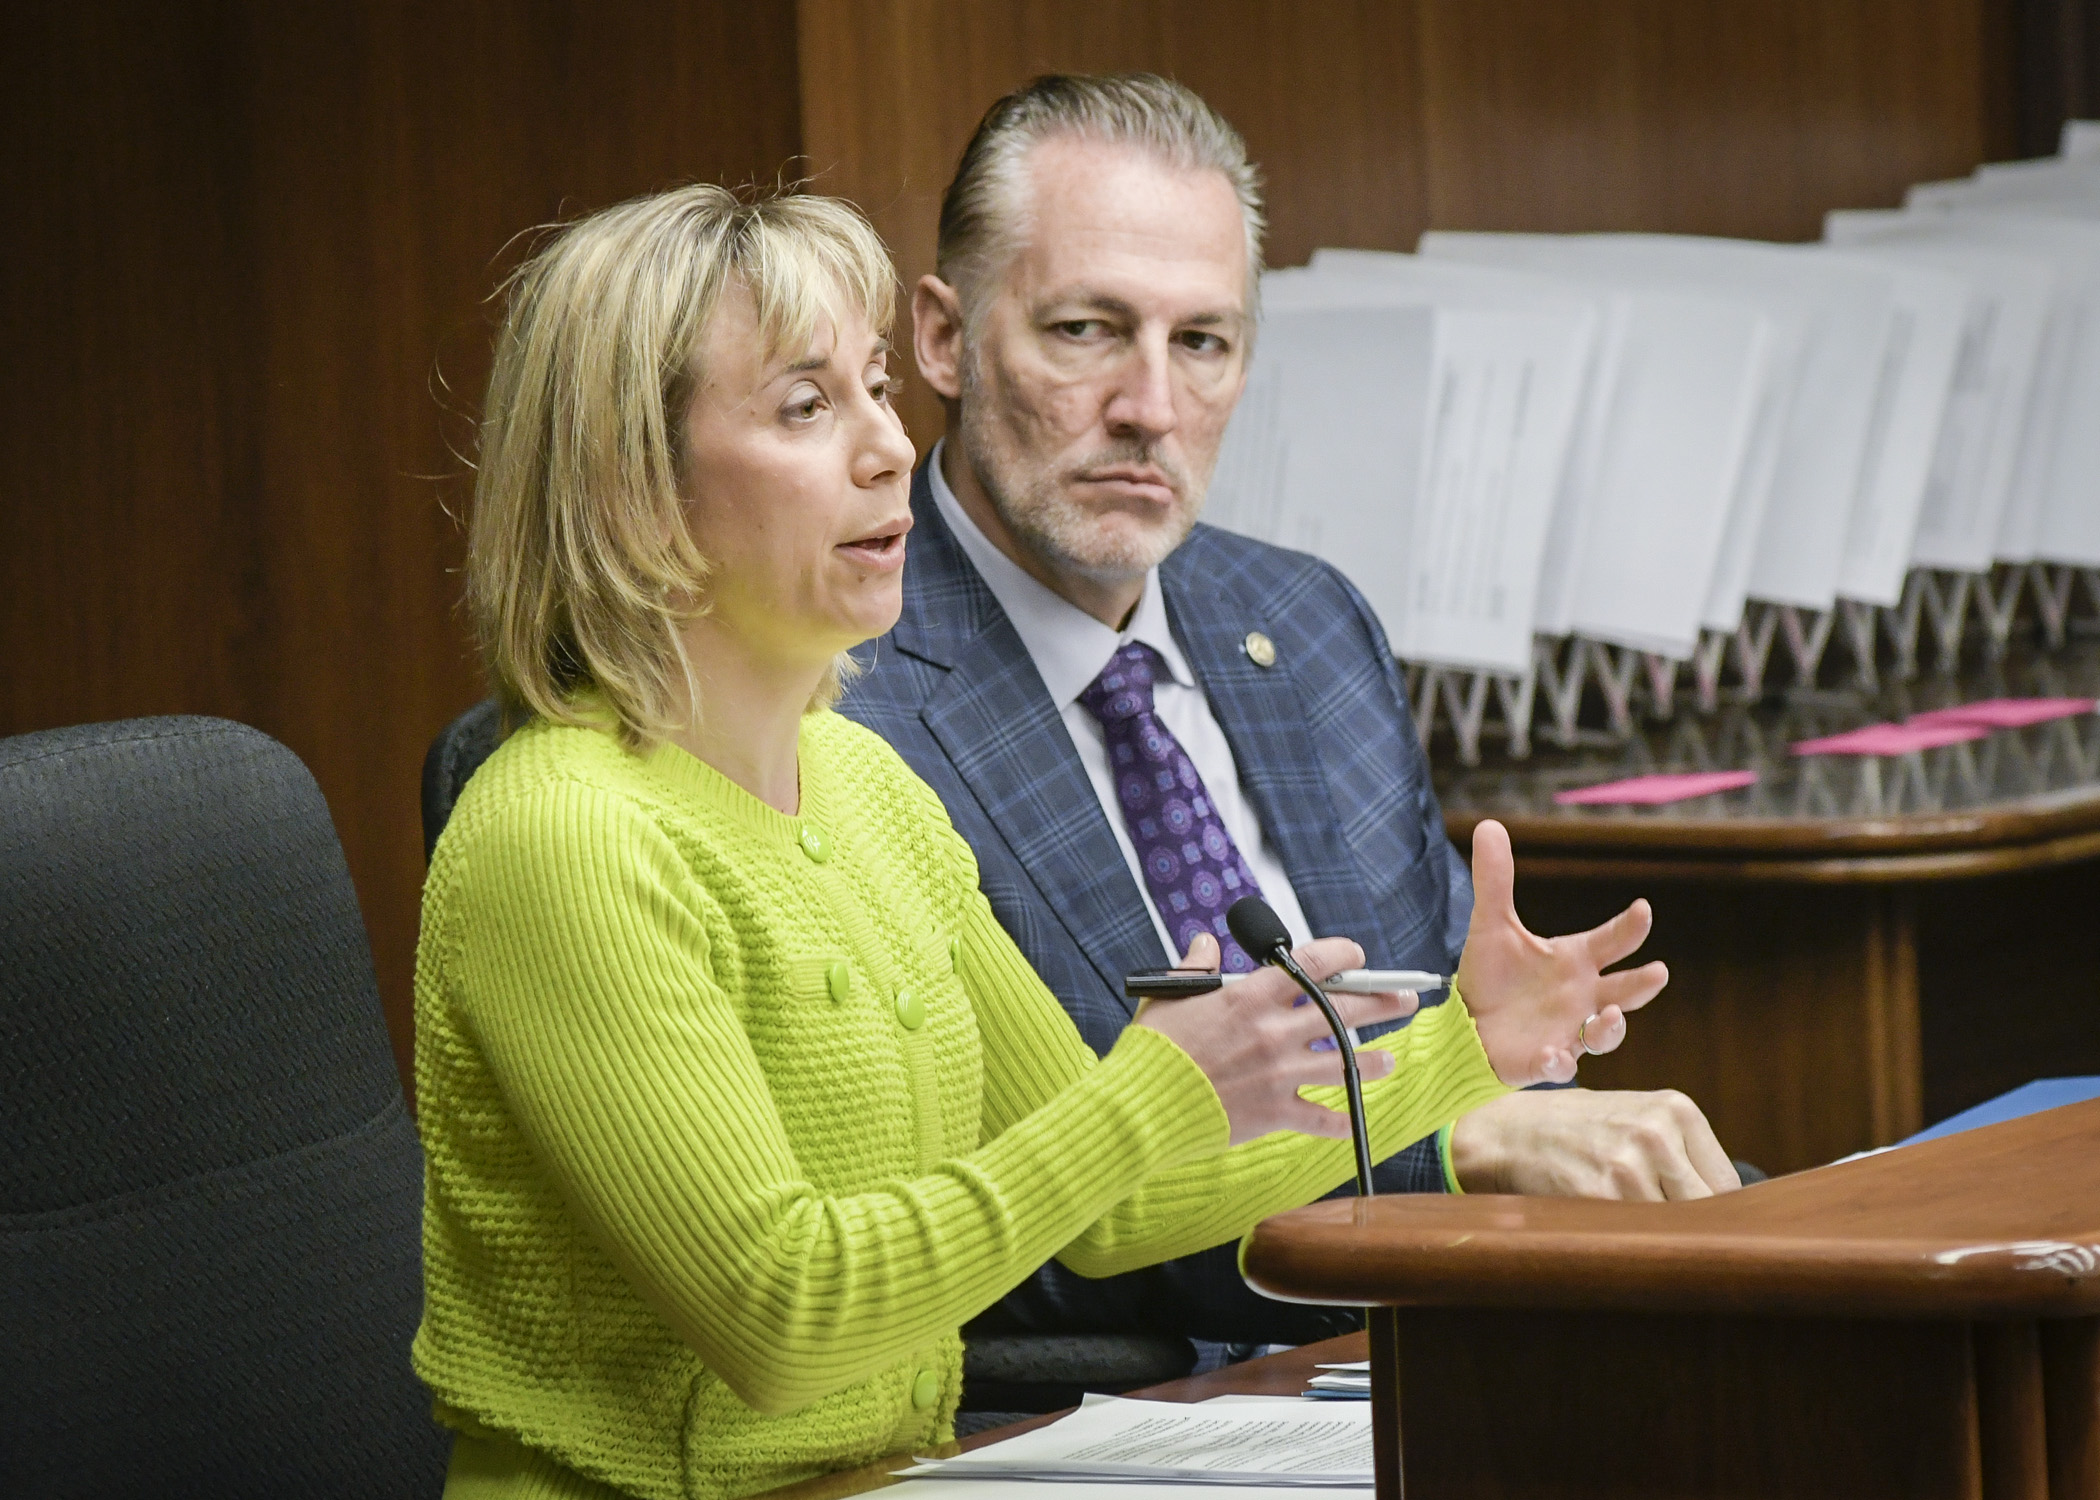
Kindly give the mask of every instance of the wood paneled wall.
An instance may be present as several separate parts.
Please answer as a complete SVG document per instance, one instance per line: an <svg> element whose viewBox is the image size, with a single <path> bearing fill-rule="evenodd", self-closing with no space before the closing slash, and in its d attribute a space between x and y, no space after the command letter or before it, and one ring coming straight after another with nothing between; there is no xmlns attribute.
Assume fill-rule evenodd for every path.
<svg viewBox="0 0 2100 1500"><path fill-rule="evenodd" d="M147 713L211 713L248 721L287 742L314 770L333 810L359 890L397 1043L405 1047L422 856L418 803L419 762L435 730L481 694L456 609L466 463L489 347L489 297L521 230L653 188L696 178L772 178L798 149L793 19L756 7L653 0L523 6L493 0L293 6L228 2L7 6L0 31L0 734Z"/></svg>
<svg viewBox="0 0 2100 1500"><path fill-rule="evenodd" d="M389 1009L404 1047L420 876L416 773L431 734L480 691L455 608L471 417L485 373L490 294L528 228L676 181L770 179L802 151L820 186L866 204L911 279L931 266L935 204L971 127L995 96L1045 69L1155 68L1182 77L1239 124L1269 176L1274 262L1295 263L1321 243L1407 248L1424 227L1652 228L1801 238L1828 206L1893 202L1909 180L1955 174L2010 147L2013 26L1991 0L804 0L792 9L703 0L444 0L285 7L249 0L39 2L0 9L0 688L0 734L145 713L217 712L277 734L312 765L334 811L359 887ZM940 431L938 406L912 388L906 412L923 447Z"/></svg>
<svg viewBox="0 0 2100 1500"><path fill-rule="evenodd" d="M2012 18L1992 0L1109 0L799 0L804 152L823 186L864 203L895 250L907 285L932 267L937 200L978 117L1000 95L1040 72L1144 67L1194 86L1240 128L1269 179L1272 265L1300 263L1320 244L1409 249L1424 229L1643 229L1788 239L1814 238L1829 207L1893 205L1910 182L1955 175L2011 150ZM938 402L907 384L905 414L923 450L942 430Z"/></svg>
<svg viewBox="0 0 2100 1500"><path fill-rule="evenodd" d="M2065 118L2091 118L2100 113L2100 0L2006 0L2012 8L2015 61L2011 77L2014 99L2015 145L2020 156L2043 156L2056 151Z"/></svg>
<svg viewBox="0 0 2100 1500"><path fill-rule="evenodd" d="M2009 64L2004 23L1991 0L1561 0L1549 5L1431 0L1420 6L1428 192L1423 227L1570 231L1634 229L1794 240L1818 238L1830 207L1894 205L1912 182L1965 174L1980 160L2010 149L2000 77Z"/></svg>
<svg viewBox="0 0 2100 1500"><path fill-rule="evenodd" d="M1004 93L1043 72L1145 69L1175 76L1201 93L1241 129L1268 182L1271 263L1300 262L1322 243L1410 247L1425 224L1426 154L1419 82L1423 61L1414 6L1383 0L892 0L799 0L804 151L820 185L861 202L891 245L907 288L933 267L938 201L962 149L986 108ZM943 430L938 400L907 371L903 410L922 452Z"/></svg>

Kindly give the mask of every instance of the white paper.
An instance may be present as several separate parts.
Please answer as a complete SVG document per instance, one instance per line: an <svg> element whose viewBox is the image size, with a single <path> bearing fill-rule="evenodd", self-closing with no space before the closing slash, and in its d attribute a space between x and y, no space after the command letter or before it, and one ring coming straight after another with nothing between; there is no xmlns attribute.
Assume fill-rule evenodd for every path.
<svg viewBox="0 0 2100 1500"><path fill-rule="evenodd" d="M1971 572L1990 568L2010 494L2056 276L2047 260L1970 242L1919 216L1877 211L1831 213L1826 223L1827 241L1897 262L1944 270L1965 279L1969 300L1947 403L1941 420L1911 552L1911 565Z"/></svg>
<svg viewBox="0 0 2100 1500"><path fill-rule="evenodd" d="M1712 561L1699 624L1728 633L1740 622L1757 546L1772 501L1806 320L1770 321L1762 373L1756 377L1751 424L1719 546ZM1626 357L1652 347L1655 339L1669 337L1670 312L1653 298L1684 295L1655 288L1652 275L1629 272L1613 260L1579 248L1583 237L1516 235L1429 235L1422 242L1426 254L1455 255L1499 265L1527 265L1542 273L1549 270L1617 291L1601 363L1612 372L1612 402L1624 399ZM1600 470L1593 456L1590 483L1602 489L1615 489L1620 482ZM1641 418L1652 430L1661 431L1674 420L1665 410ZM1585 550L1603 537L1593 521ZM1607 407L1605 421L1616 411Z"/></svg>
<svg viewBox="0 0 2100 1500"><path fill-rule="evenodd" d="M1586 349L1523 314L1447 309L1438 314L1423 475L1411 528L1406 597L1400 601L1406 659L1521 676L1530 669L1538 576L1576 404Z"/></svg>
<svg viewBox="0 0 2100 1500"><path fill-rule="evenodd" d="M2100 565L2100 406L2100 201L2090 203L2059 199L2048 212L1952 199L1945 207L1908 215L1949 239L2048 259L2056 278L2009 496L1995 549L1999 560L2017 563L2033 560L2088 566Z"/></svg>
<svg viewBox="0 0 2100 1500"><path fill-rule="evenodd" d="M2059 150L2062 158L2074 158L2100 156L2100 121L2080 120L2067 120L2062 127Z"/></svg>
<svg viewBox="0 0 2100 1500"><path fill-rule="evenodd" d="M1843 250L1828 250L1828 259L1875 267L1891 275L1892 320L1870 420L1854 511L1847 535L1838 582L1838 596L1878 606L1895 606L1900 600L1966 326L1970 294L1965 280L1947 273Z"/></svg>
<svg viewBox="0 0 2100 1500"><path fill-rule="evenodd" d="M1284 546L1284 466L1290 440L1282 425L1284 369L1293 352L1291 330L1286 320L1269 320L1258 340L1246 383L1223 438L1201 515L1204 522L1260 540ZM1425 349L1430 335L1426 321L1420 333Z"/></svg>
<svg viewBox="0 0 2100 1500"><path fill-rule="evenodd" d="M1755 533L1760 485L1771 476L1750 460L1757 439L1769 440L1777 415L1771 390L1774 320L1741 300L1656 290L1615 255L1566 252L1572 237L1429 234L1422 241L1423 254L1548 272L1616 290L1604 335L1613 384L1587 483L1595 499L1568 621L1573 632L1683 660L1693 652L1701 625L1731 630L1740 616L1742 547L1727 542Z"/></svg>
<svg viewBox="0 0 2100 1500"><path fill-rule="evenodd" d="M1786 409L1777 467L1747 580L1750 597L1818 609L1828 609L1836 597L1852 515L1893 311L1888 277L1870 267L1838 265L1810 248L1688 236L1614 235L1528 236L1555 264L1583 260L1644 284L1742 300L1766 314L1777 325L1781 361L1792 352L1794 388Z"/></svg>
<svg viewBox="0 0 2100 1500"><path fill-rule="evenodd" d="M1158 1483L1095 1481L1085 1485L1086 1500L1161 1500L1168 1492L1177 1500L1195 1500L1206 1493L1231 1496L1233 1500L1363 1500L1363 1487L1244 1485L1186 1482L1175 1485L1170 1492ZM1046 1488L1042 1482L968 1477L905 1478L881 1490L884 1500L1045 1500Z"/></svg>
<svg viewBox="0 0 2100 1500"><path fill-rule="evenodd" d="M2035 161L1995 164L1982 167L1971 178L1915 185L1906 192L1906 209L1916 212L2022 207L2036 212L2100 201L2100 160L2051 158Z"/></svg>
<svg viewBox="0 0 2100 1500"><path fill-rule="evenodd" d="M1371 1377L1367 1374L1352 1374L1332 1372L1313 1376L1308 1383L1310 1390L1368 1396L1371 1391Z"/></svg>
<svg viewBox="0 0 2100 1500"><path fill-rule="evenodd" d="M1332 561L1356 584L1391 635L1404 623L1401 619L1435 345L1435 313L1418 307L1270 310L1264 316L1245 393L1224 437L1205 516L1220 526Z"/></svg>
<svg viewBox="0 0 2100 1500"><path fill-rule="evenodd" d="M1609 352L1617 346L1605 335L1619 295L1607 289L1513 271L1390 252L1322 249L1314 253L1310 273L1279 273L1319 278L1313 285L1380 286L1393 295L1444 307L1486 307L1536 311L1543 316L1587 316L1589 351L1542 554L1534 605L1534 630L1551 635L1568 634L1595 502L1597 458L1616 382ZM1300 282L1286 289L1305 295Z"/></svg>
<svg viewBox="0 0 2100 1500"><path fill-rule="evenodd" d="M1702 299L1649 294L1627 299L1615 328L1618 390L1601 440L1595 486L1600 496L1571 621L1576 633L1682 661L1693 653L1701 625L1713 619L1726 538L1746 484L1746 461L1765 389L1771 334L1770 320L1745 309ZM1735 614L1740 616L1741 592L1734 590Z"/></svg>
<svg viewBox="0 0 2100 1500"><path fill-rule="evenodd" d="M1590 352L1592 317L1581 305L1523 315L1475 308L1434 308L1376 286L1286 275L1264 283L1264 321L1249 382L1222 448L1207 515L1216 524L1324 557L1352 579L1377 614L1397 654L1411 661L1520 675L1529 670L1539 572Z"/></svg>
<svg viewBox="0 0 2100 1500"><path fill-rule="evenodd" d="M1371 1414L1367 1406L1352 1403L1264 1402L1196 1405L1146 1401L1089 1394L1078 1411L1044 1427L954 1458L923 1460L902 1474L943 1480L994 1479L1079 1483L1096 1481L1369 1488L1373 1479Z"/></svg>
<svg viewBox="0 0 2100 1500"><path fill-rule="evenodd" d="M1202 1399L1197 1405L1210 1405L1280 1404L1287 1407L1295 1407L1302 1398L1267 1394L1245 1393L1226 1393Z"/></svg>
<svg viewBox="0 0 2100 1500"><path fill-rule="evenodd" d="M2084 177L2087 186L2079 190L2089 192L2092 174L2100 167L2100 160L2090 157L2075 159L2053 157L2032 160L1982 164L1970 177L1961 181L1972 184L2007 185L2017 184L2028 190L2052 191L2052 184L2073 183Z"/></svg>
<svg viewBox="0 0 2100 1500"><path fill-rule="evenodd" d="M1503 299L1449 295L1420 279L1316 269L1272 272L1263 283L1265 318L1286 318L1305 311L1391 307L1436 309L1421 477L1404 539L1404 573L1393 590L1368 575L1355 548L1327 555L1366 590L1398 654L1407 660L1518 675L1529 669L1542 559L1566 477L1572 436L1594 346L1595 306L1579 298L1532 299L1517 316Z"/></svg>

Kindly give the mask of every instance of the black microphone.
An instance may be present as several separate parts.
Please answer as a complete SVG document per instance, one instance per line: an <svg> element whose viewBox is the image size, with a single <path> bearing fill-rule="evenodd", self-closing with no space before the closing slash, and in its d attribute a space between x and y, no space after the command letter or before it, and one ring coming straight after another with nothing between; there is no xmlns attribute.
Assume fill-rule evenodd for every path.
<svg viewBox="0 0 2100 1500"><path fill-rule="evenodd" d="M1273 910L1257 896L1247 896L1234 903L1227 911L1227 923L1232 935L1249 957L1284 970L1320 1009L1331 1030L1344 1067L1344 1081L1356 1159L1356 1172L1359 1197L1373 1197L1371 1156L1353 1039L1326 994L1292 957L1289 931Z"/></svg>

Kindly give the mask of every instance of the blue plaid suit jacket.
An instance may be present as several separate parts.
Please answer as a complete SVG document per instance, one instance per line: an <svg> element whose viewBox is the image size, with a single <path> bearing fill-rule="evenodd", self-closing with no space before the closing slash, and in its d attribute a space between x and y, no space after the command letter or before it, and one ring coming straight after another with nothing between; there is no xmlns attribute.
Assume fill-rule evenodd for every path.
<svg viewBox="0 0 2100 1500"><path fill-rule="evenodd" d="M1318 560L1200 525L1160 569L1170 623L1232 748L1248 795L1316 933L1354 937L1373 966L1451 971L1462 945L1472 903L1468 872L1446 836L1393 655L1367 603L1339 572ZM903 613L895 629L859 655L870 665L840 709L885 736L937 793L978 858L982 885L997 916L1097 1052L1106 1053L1131 1017L1122 976L1161 963L1159 939L1070 738L1019 636L941 518L923 465L914 478ZM1140 1326L1227 1342L1302 1342L1325 1334L1333 1314L1269 1302L1245 1291L1229 1246L1127 1276L1087 1283L1053 1263L994 1312L994 1325L1048 1332L1121 1331ZM1381 1191L1442 1191L1442 1171L1431 1139L1379 1165ZM1276 643L1275 665L1257 667L1241 644L1255 630Z"/></svg>

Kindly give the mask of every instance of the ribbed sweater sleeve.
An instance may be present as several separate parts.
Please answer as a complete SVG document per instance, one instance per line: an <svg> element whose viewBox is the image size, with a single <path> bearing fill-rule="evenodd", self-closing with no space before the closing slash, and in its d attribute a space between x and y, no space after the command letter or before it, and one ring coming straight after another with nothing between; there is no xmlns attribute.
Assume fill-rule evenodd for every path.
<svg viewBox="0 0 2100 1500"><path fill-rule="evenodd" d="M1110 1212L1156 1174L1222 1151L1228 1128L1214 1092L1188 1057L1159 1034L1136 1028L1098 1064L978 899L966 946L991 953L982 1033L995 1038L1001 1124L973 1151L866 1192L820 1193L799 1164L732 997L715 980L690 869L671 838L635 803L581 781L555 781L490 819L460 865L455 941L455 1002L537 1158L574 1212L646 1299L742 1400L764 1412L786 1412L853 1384L956 1328L1061 1248L1079 1241L1113 1257L1162 1238L1162 1221L1197 1191L1170 1174L1165 1198ZM1229 1152L1231 1182L1252 1184L1256 1156ZM1215 1211L1203 1233L1214 1243L1236 1231Z"/></svg>
<svg viewBox="0 0 2100 1500"><path fill-rule="evenodd" d="M1056 1258L1084 1276L1108 1276L1237 1238L1261 1218L1310 1201L1344 1181L1354 1169L1350 1142L1281 1132L1239 1145L1210 1159L1160 1169L1062 1248ZM993 1133L1048 1107L1060 1079L1081 1071L1091 1054L980 895L968 911L966 977L979 1010L987 1070L985 1129ZM1421 1012L1411 1024L1366 1047L1393 1052L1398 1065L1388 1077L1365 1087L1364 1096L1374 1158L1389 1154L1508 1090L1493 1073L1462 999L1455 993L1444 1003ZM1342 1090L1307 1090L1307 1098L1344 1110ZM1122 1039L1155 1034L1134 1025Z"/></svg>

